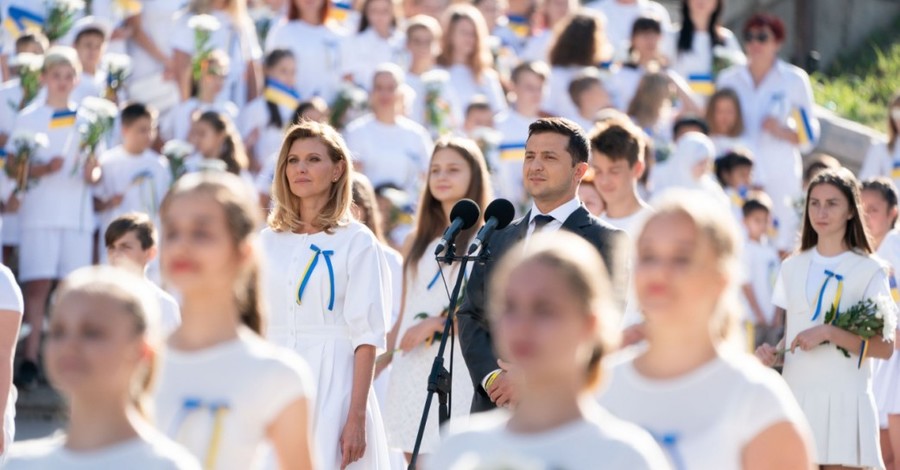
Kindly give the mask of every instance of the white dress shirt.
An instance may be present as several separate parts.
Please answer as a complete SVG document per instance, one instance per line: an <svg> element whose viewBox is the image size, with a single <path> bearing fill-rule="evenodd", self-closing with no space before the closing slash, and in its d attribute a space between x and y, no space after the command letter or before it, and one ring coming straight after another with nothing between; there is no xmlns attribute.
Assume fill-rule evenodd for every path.
<svg viewBox="0 0 900 470"><path fill-rule="evenodd" d="M539 215L548 215L554 218L554 220L546 224L541 230L545 232L556 231L560 229L567 218L581 206L580 200L576 197L572 199L546 214L543 214L533 202L530 213L529 224L527 234L527 238L531 237L535 230L535 218Z"/></svg>

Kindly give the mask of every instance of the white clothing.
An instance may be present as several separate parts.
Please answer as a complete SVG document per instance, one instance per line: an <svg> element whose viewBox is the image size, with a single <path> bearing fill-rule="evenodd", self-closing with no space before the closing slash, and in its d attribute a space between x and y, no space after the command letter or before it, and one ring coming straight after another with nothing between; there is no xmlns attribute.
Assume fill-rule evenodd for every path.
<svg viewBox="0 0 900 470"><path fill-rule="evenodd" d="M859 176L860 181L876 177L882 176L890 178L896 185L900 184L900 139L896 142L892 152L885 141L872 142L866 154Z"/></svg>
<svg viewBox="0 0 900 470"><path fill-rule="evenodd" d="M745 139L739 136L737 137L732 137L724 135L710 135L710 139L713 143L716 153L716 157L722 156L730 151L737 149L749 149L749 145Z"/></svg>
<svg viewBox="0 0 900 470"><path fill-rule="evenodd" d="M407 353L400 351L394 352L392 378L388 392L388 399L384 415L390 446L412 454L427 393L426 387L433 361L438 352L440 341L439 335L435 335L430 344L423 344ZM443 315L449 305L448 295L439 273L437 264L431 255L439 240L435 239L428 246L423 255L415 265L415 271L407 270L405 309L397 337L399 342L410 328L425 318ZM454 337L452 383L452 416L454 425L464 424L469 412L473 395L473 385L467 373L467 368L458 339ZM431 454L438 446L440 439L439 430L438 402L434 398L421 448L422 454ZM443 275L449 284L454 282L458 275L458 263L448 268L444 266ZM451 359L451 348L448 343L444 353L444 365L449 371Z"/></svg>
<svg viewBox="0 0 900 470"><path fill-rule="evenodd" d="M81 103L86 97L104 97L106 89L107 76L106 72L98 69L94 74L83 72L79 81L76 85L71 95L71 100L77 103Z"/></svg>
<svg viewBox="0 0 900 470"><path fill-rule="evenodd" d="M434 455L426 460L425 468L429 470L469 470L490 468L591 470L602 469L669 469L663 453L647 433L636 426L613 416L603 409L592 408L588 416L561 425L551 430L527 434L510 431L507 426L511 415L505 410L496 410L471 417L469 430L451 434Z"/></svg>
<svg viewBox="0 0 900 470"><path fill-rule="evenodd" d="M21 319L24 311L24 305L22 292L17 283L11 271L7 266L0 264L0 311L9 311L16 312ZM15 408L17 396L17 391L15 386L10 383L6 406L3 412L3 420L4 424L2 441L7 452L0 452L0 466L2 466L15 437Z"/></svg>
<svg viewBox="0 0 900 470"><path fill-rule="evenodd" d="M314 395L314 383L304 362L291 352L273 346L243 326L235 338L202 350L188 352L169 347L164 357L154 398L158 427L170 437L184 446L209 469L247 469L260 468L265 452L267 430L287 406L302 398L311 399Z"/></svg>
<svg viewBox="0 0 900 470"><path fill-rule="evenodd" d="M159 130L161 138L165 141L177 139L178 140L187 141L193 124L193 118L196 112L197 117L207 111L214 111L225 114L234 123L238 116L238 108L233 102L218 100L214 103L202 103L196 98L189 98L171 109L160 124Z"/></svg>
<svg viewBox="0 0 900 470"><path fill-rule="evenodd" d="M252 149L254 158L261 163L279 152L283 141L285 128L291 124L296 110L280 105L276 105L281 118L282 127L275 126L270 123L270 111L264 96L260 96L250 102L241 110L238 120L241 135L245 142L254 131L258 131L258 139Z"/></svg>
<svg viewBox="0 0 900 470"><path fill-rule="evenodd" d="M691 50L683 51L678 51L678 40L681 30L679 29L666 34L663 46L666 55L670 60L669 64L672 69L687 80L691 85L700 78L710 83L713 79L713 63L714 55L711 35L707 30L694 30ZM743 58L744 55L740 44L732 32L726 28L719 26L718 31L724 44L714 47L726 50L728 55ZM696 93L704 97L706 93ZM695 93L700 90L694 89Z"/></svg>
<svg viewBox="0 0 900 470"><path fill-rule="evenodd" d="M94 244L92 229L86 230L50 228L23 228L21 232L19 267L19 278L20 282L45 279L62 279L77 269L92 264L92 248Z"/></svg>
<svg viewBox="0 0 900 470"><path fill-rule="evenodd" d="M527 206L529 198L524 189L523 168L528 129L531 123L537 119L524 116L520 114L511 108L495 117L495 128L501 135L499 146L498 184L495 190L497 196L510 200L516 208L518 213L522 213Z"/></svg>
<svg viewBox="0 0 900 470"><path fill-rule="evenodd" d="M119 146L109 150L101 155L99 160L102 170L102 179L95 188L94 195L104 201L108 200L117 195L123 195L122 204L99 213L101 233L105 233L106 229L115 218L129 212L140 212L149 216L153 221L158 222L158 210L163 198L171 185L171 175L167 159L149 148L139 155L129 154L123 147Z"/></svg>
<svg viewBox="0 0 900 470"><path fill-rule="evenodd" d="M23 91L18 78L14 78L0 85L0 134L11 134L15 127L16 120L20 113L19 106L23 96ZM28 103L31 105L44 102L46 98L46 88L41 87L34 98Z"/></svg>
<svg viewBox="0 0 900 470"><path fill-rule="evenodd" d="M639 234L637 231L641 226L646 218L653 214L652 208L642 203L641 208L636 212L628 216L619 218L614 218L608 217L606 213L601 215L600 219L605 222L616 228L623 230L631 240L635 240Z"/></svg>
<svg viewBox="0 0 900 470"><path fill-rule="evenodd" d="M548 62L550 49L552 44L553 36L553 30L549 28L537 34L528 38L524 50L520 56L523 61L537 61Z"/></svg>
<svg viewBox="0 0 900 470"><path fill-rule="evenodd" d="M627 112L630 104L636 93L641 80L647 71L642 67L630 65L623 65L614 69L607 82L606 86L611 99L615 107L622 112Z"/></svg>
<svg viewBox="0 0 900 470"><path fill-rule="evenodd" d="M816 464L826 464L883 468L878 435L878 420L872 388L872 361L866 357L858 367L859 350L850 350L851 357L847 358L832 344L823 344L809 351L797 350L785 354L783 376L797 399L810 424L817 450ZM812 248L784 261L775 290L773 303L786 310L785 345L790 346L799 333L823 323L837 293L838 281L831 277L826 286L826 270L844 277L838 312L864 299L890 295L887 276L882 265L873 258L849 251L833 257L824 257ZM822 308L816 317L816 307L820 292Z"/></svg>
<svg viewBox="0 0 900 470"><path fill-rule="evenodd" d="M388 325L392 326L396 323L399 317L402 298L402 289L403 285L402 278L403 267L402 269L403 260L402 255L388 245L382 244L381 247L384 253L391 280L391 287L390 306L391 317ZM391 379L393 364L389 364L373 382L373 386L380 409L386 409L388 390Z"/></svg>
<svg viewBox="0 0 900 470"><path fill-rule="evenodd" d="M412 195L418 194L426 172L433 147L433 143L428 133L423 127L411 120L399 115L393 125L383 123L377 120L373 114L367 114L349 123L344 133L347 145L353 154L354 160L362 164L362 171L370 180L375 188L388 182L395 184Z"/></svg>
<svg viewBox="0 0 900 470"><path fill-rule="evenodd" d="M769 244L767 240L759 242L748 239L745 241L742 255L743 259L743 282L750 285L757 302L765 317L767 324L772 324L775 312L775 307L772 302L773 290L781 263L777 250ZM743 305L745 314L744 319L753 323L757 323L749 304L742 294Z"/></svg>
<svg viewBox="0 0 900 470"><path fill-rule="evenodd" d="M782 228L775 243L778 249L790 251L794 250L794 225L791 221L795 218L793 202L802 196L802 171L801 152L811 149L819 134L819 124L814 113L813 94L808 75L797 67L778 60L759 85L755 85L747 66L734 66L722 72L717 79L717 89L732 88L739 97L745 129L744 137L754 158L754 180L762 185L773 201L773 216L779 220ZM763 130L763 123L768 117L772 117L787 126L795 129L806 126L793 117L794 110L801 110L807 114L810 133L810 143L800 146L776 138Z"/></svg>
<svg viewBox="0 0 900 470"><path fill-rule="evenodd" d="M615 0L596 0L587 4L585 7L601 11L606 17L605 28L606 37L616 51L627 50L630 46L632 28L635 21L641 17L652 17L660 21L664 34L671 29L671 21L667 9L655 1L647 0L639 0L630 4L623 4Z"/></svg>
<svg viewBox="0 0 900 470"><path fill-rule="evenodd" d="M342 76L350 75L353 82L362 88L371 91L376 68L383 63L393 63L404 69L407 56L405 45L406 37L402 30L398 28L392 31L389 37L383 38L371 26L364 31L346 38L342 50L343 56L341 62L343 69Z"/></svg>
<svg viewBox="0 0 900 470"><path fill-rule="evenodd" d="M166 338L180 325L181 321L180 307L175 298L152 281L148 280L148 283L152 288L158 299L160 311L159 325L159 329L162 338Z"/></svg>
<svg viewBox="0 0 900 470"><path fill-rule="evenodd" d="M568 91L571 81L589 67L579 66L552 66L551 73L547 80L546 89L541 107L543 111L552 115L572 119L580 116L577 106L572 100Z"/></svg>
<svg viewBox="0 0 900 470"><path fill-rule="evenodd" d="M10 460L4 468L11 470L29 470L52 469L83 470L126 468L133 470L197 470L201 468L197 460L183 448L156 431L148 428L142 431L140 436L126 441L108 446L100 450L85 452L78 452L67 449L61 438L49 438L36 441L28 441L14 445L11 453Z"/></svg>
<svg viewBox="0 0 900 470"><path fill-rule="evenodd" d="M887 415L892 414L900 414L900 362L900 354L895 350L889 360L874 359L873 391L879 413L881 428L887 428ZM900 232L890 231L882 242L877 251L876 255L889 266L890 272L889 284L894 300L898 300L897 291L897 275L900 270Z"/></svg>
<svg viewBox="0 0 900 470"><path fill-rule="evenodd" d="M447 98L452 100L450 107L455 116L456 122L463 123L466 110L476 96L480 95L485 98L495 114L506 110L508 106L498 75L491 67L482 71L481 77L475 77L471 69L461 64L454 64L446 69L450 76L450 86L455 92Z"/></svg>
<svg viewBox="0 0 900 470"><path fill-rule="evenodd" d="M581 206L581 201L577 197L561 205L547 214L543 214L533 202L532 205L527 232L527 238L530 238L536 228L535 218L539 215L548 215L554 218L541 228L541 232L552 232L561 229L565 221Z"/></svg>
<svg viewBox="0 0 900 470"><path fill-rule="evenodd" d="M742 451L751 441L774 425L787 421L804 427L804 418L789 390L777 373L760 365L754 358L737 353L732 356L721 355L687 373L672 379L652 379L644 376L635 368L634 361L638 353L633 350L618 354L610 370L608 385L599 397L600 404L617 417L637 424L650 432L667 453L671 464L676 469L742 469Z"/></svg>
<svg viewBox="0 0 900 470"><path fill-rule="evenodd" d="M262 230L261 244L264 255L263 285L270 287L265 291L267 311L270 315L267 336L270 341L299 353L312 367L318 398L313 417L316 452L325 468L338 468L341 461L339 439L348 416L353 377L354 353L359 346L370 345L381 351L385 348L389 314L390 278L380 245L371 232L359 222L353 221L334 229L332 233L299 234ZM348 466L352 470L383 470L388 468L388 448L380 412L374 393L370 388L366 406L366 451L362 459Z"/></svg>
<svg viewBox="0 0 900 470"><path fill-rule="evenodd" d="M281 48L292 50L297 63L296 89L304 99L319 95L330 104L334 99L341 83L341 69L342 43L344 38L339 30L329 25L312 25L301 20L289 20L283 18L272 28L267 37L265 47L266 52Z"/></svg>
<svg viewBox="0 0 900 470"><path fill-rule="evenodd" d="M172 25L175 24L176 13L185 4L184 0L144 0L140 14L141 27L143 31L163 54L170 58L172 51ZM126 44L128 54L132 59L131 71L132 79L139 79L163 73L165 64L161 63L135 42L133 38L129 38Z"/></svg>

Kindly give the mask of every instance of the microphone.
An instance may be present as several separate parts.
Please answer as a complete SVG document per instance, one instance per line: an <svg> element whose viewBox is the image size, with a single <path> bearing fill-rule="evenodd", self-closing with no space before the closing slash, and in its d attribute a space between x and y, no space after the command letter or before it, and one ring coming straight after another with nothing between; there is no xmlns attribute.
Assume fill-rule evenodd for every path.
<svg viewBox="0 0 900 470"><path fill-rule="evenodd" d="M471 255L477 251L482 245L486 246L495 231L504 229L514 219L515 209L511 202L505 199L496 199L489 204L484 212L485 224L478 232L475 239L469 247L468 254Z"/></svg>
<svg viewBox="0 0 900 470"><path fill-rule="evenodd" d="M451 224L445 231L440 242L439 242L435 251L435 256L439 256L447 247L451 245L458 234L463 230L471 228L478 221L480 214L480 209L476 203L470 199L462 199L455 204L452 209L450 215Z"/></svg>

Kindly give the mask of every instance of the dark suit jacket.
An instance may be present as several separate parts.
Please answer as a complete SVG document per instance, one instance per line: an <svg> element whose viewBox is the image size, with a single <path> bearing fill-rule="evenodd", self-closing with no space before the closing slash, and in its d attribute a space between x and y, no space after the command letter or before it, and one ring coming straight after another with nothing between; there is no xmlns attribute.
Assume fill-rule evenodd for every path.
<svg viewBox="0 0 900 470"><path fill-rule="evenodd" d="M495 406L481 385L483 378L498 368L497 357L494 352L485 309L487 298L486 288L489 284L492 268L508 250L518 242L526 237L530 219L530 212L524 217L513 222L503 230L496 232L490 242L491 260L483 265L476 265L471 273L466 289L465 299L458 312L459 336L462 350L475 390L472 406L472 413L493 409ZM614 291L621 296L625 291L626 238L624 232L613 227L593 216L583 207L579 207L562 225L562 229L577 234L592 244L600 253L610 273ZM621 305L624 301L624 296L618 300Z"/></svg>

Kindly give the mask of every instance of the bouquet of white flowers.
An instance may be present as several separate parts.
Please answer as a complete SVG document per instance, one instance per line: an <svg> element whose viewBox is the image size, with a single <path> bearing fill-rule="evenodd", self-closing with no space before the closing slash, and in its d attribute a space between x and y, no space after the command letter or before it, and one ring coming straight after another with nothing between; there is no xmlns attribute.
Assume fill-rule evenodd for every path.
<svg viewBox="0 0 900 470"><path fill-rule="evenodd" d="M166 157L168 161L173 183L185 173L185 161L195 150L193 146L189 143L181 140L174 139L165 143L162 149L162 153Z"/></svg>
<svg viewBox="0 0 900 470"><path fill-rule="evenodd" d="M79 148L84 162L79 161L74 167L72 172L73 176L81 168L82 164L96 159L96 154L99 144L108 136L114 125L115 119L118 113L118 107L110 101L99 97L85 97L82 102L78 114L84 118L78 129L80 136Z"/></svg>
<svg viewBox="0 0 900 470"><path fill-rule="evenodd" d="M723 46L714 46L712 52L713 56L712 65L712 74L714 79L722 70L735 65L742 65L746 64L746 57L739 51L730 49Z"/></svg>
<svg viewBox="0 0 900 470"><path fill-rule="evenodd" d="M41 71L43 64L43 56L26 52L17 54L13 60L11 65L18 67L18 73L22 90L22 97L19 103L15 103L20 111L31 102L37 94L41 86L40 79Z"/></svg>
<svg viewBox="0 0 900 470"><path fill-rule="evenodd" d="M825 315L825 324L830 324L863 338L863 342L859 356L859 364L860 366L868 340L877 335L881 335L886 341L894 341L897 324L897 306L891 298L882 295L874 299L865 299L838 313L833 306ZM837 347L848 359L850 356L849 351L837 345Z"/></svg>
<svg viewBox="0 0 900 470"><path fill-rule="evenodd" d="M12 147L12 153L8 155L5 165L5 169L8 175L16 181L16 193L25 192L33 181L29 174L31 159L36 153L39 148L46 148L49 144L47 135L42 133L35 134L23 131L15 132L11 137Z"/></svg>
<svg viewBox="0 0 900 470"><path fill-rule="evenodd" d="M221 26L219 20L213 16L208 14L202 14L191 17L188 23L188 27L194 31L194 50L192 68L192 76L195 81L199 80L201 75L203 62L207 59L213 48L210 44L212 33L218 30Z"/></svg>
<svg viewBox="0 0 900 470"><path fill-rule="evenodd" d="M342 129L344 125L354 118L359 116L367 107L368 95L363 89L349 82L343 82L333 102L330 106L331 112L329 121L331 125L337 129Z"/></svg>
<svg viewBox="0 0 900 470"><path fill-rule="evenodd" d="M104 56L105 68L107 72L106 89L105 96L107 100L114 102L118 102L119 91L121 90L130 72L131 66L131 58L125 54L109 53Z"/></svg>
<svg viewBox="0 0 900 470"><path fill-rule="evenodd" d="M449 103L445 100L443 91L449 82L450 78L448 73L443 70L434 70L426 73L422 76L425 92L425 112L426 122L431 131L436 137L444 135L451 131L451 123L452 117Z"/></svg>
<svg viewBox="0 0 900 470"><path fill-rule="evenodd" d="M49 41L53 43L64 37L72 28L76 20L77 14L85 8L85 3L81 0L48 0L46 4L47 15L43 27L44 33Z"/></svg>

